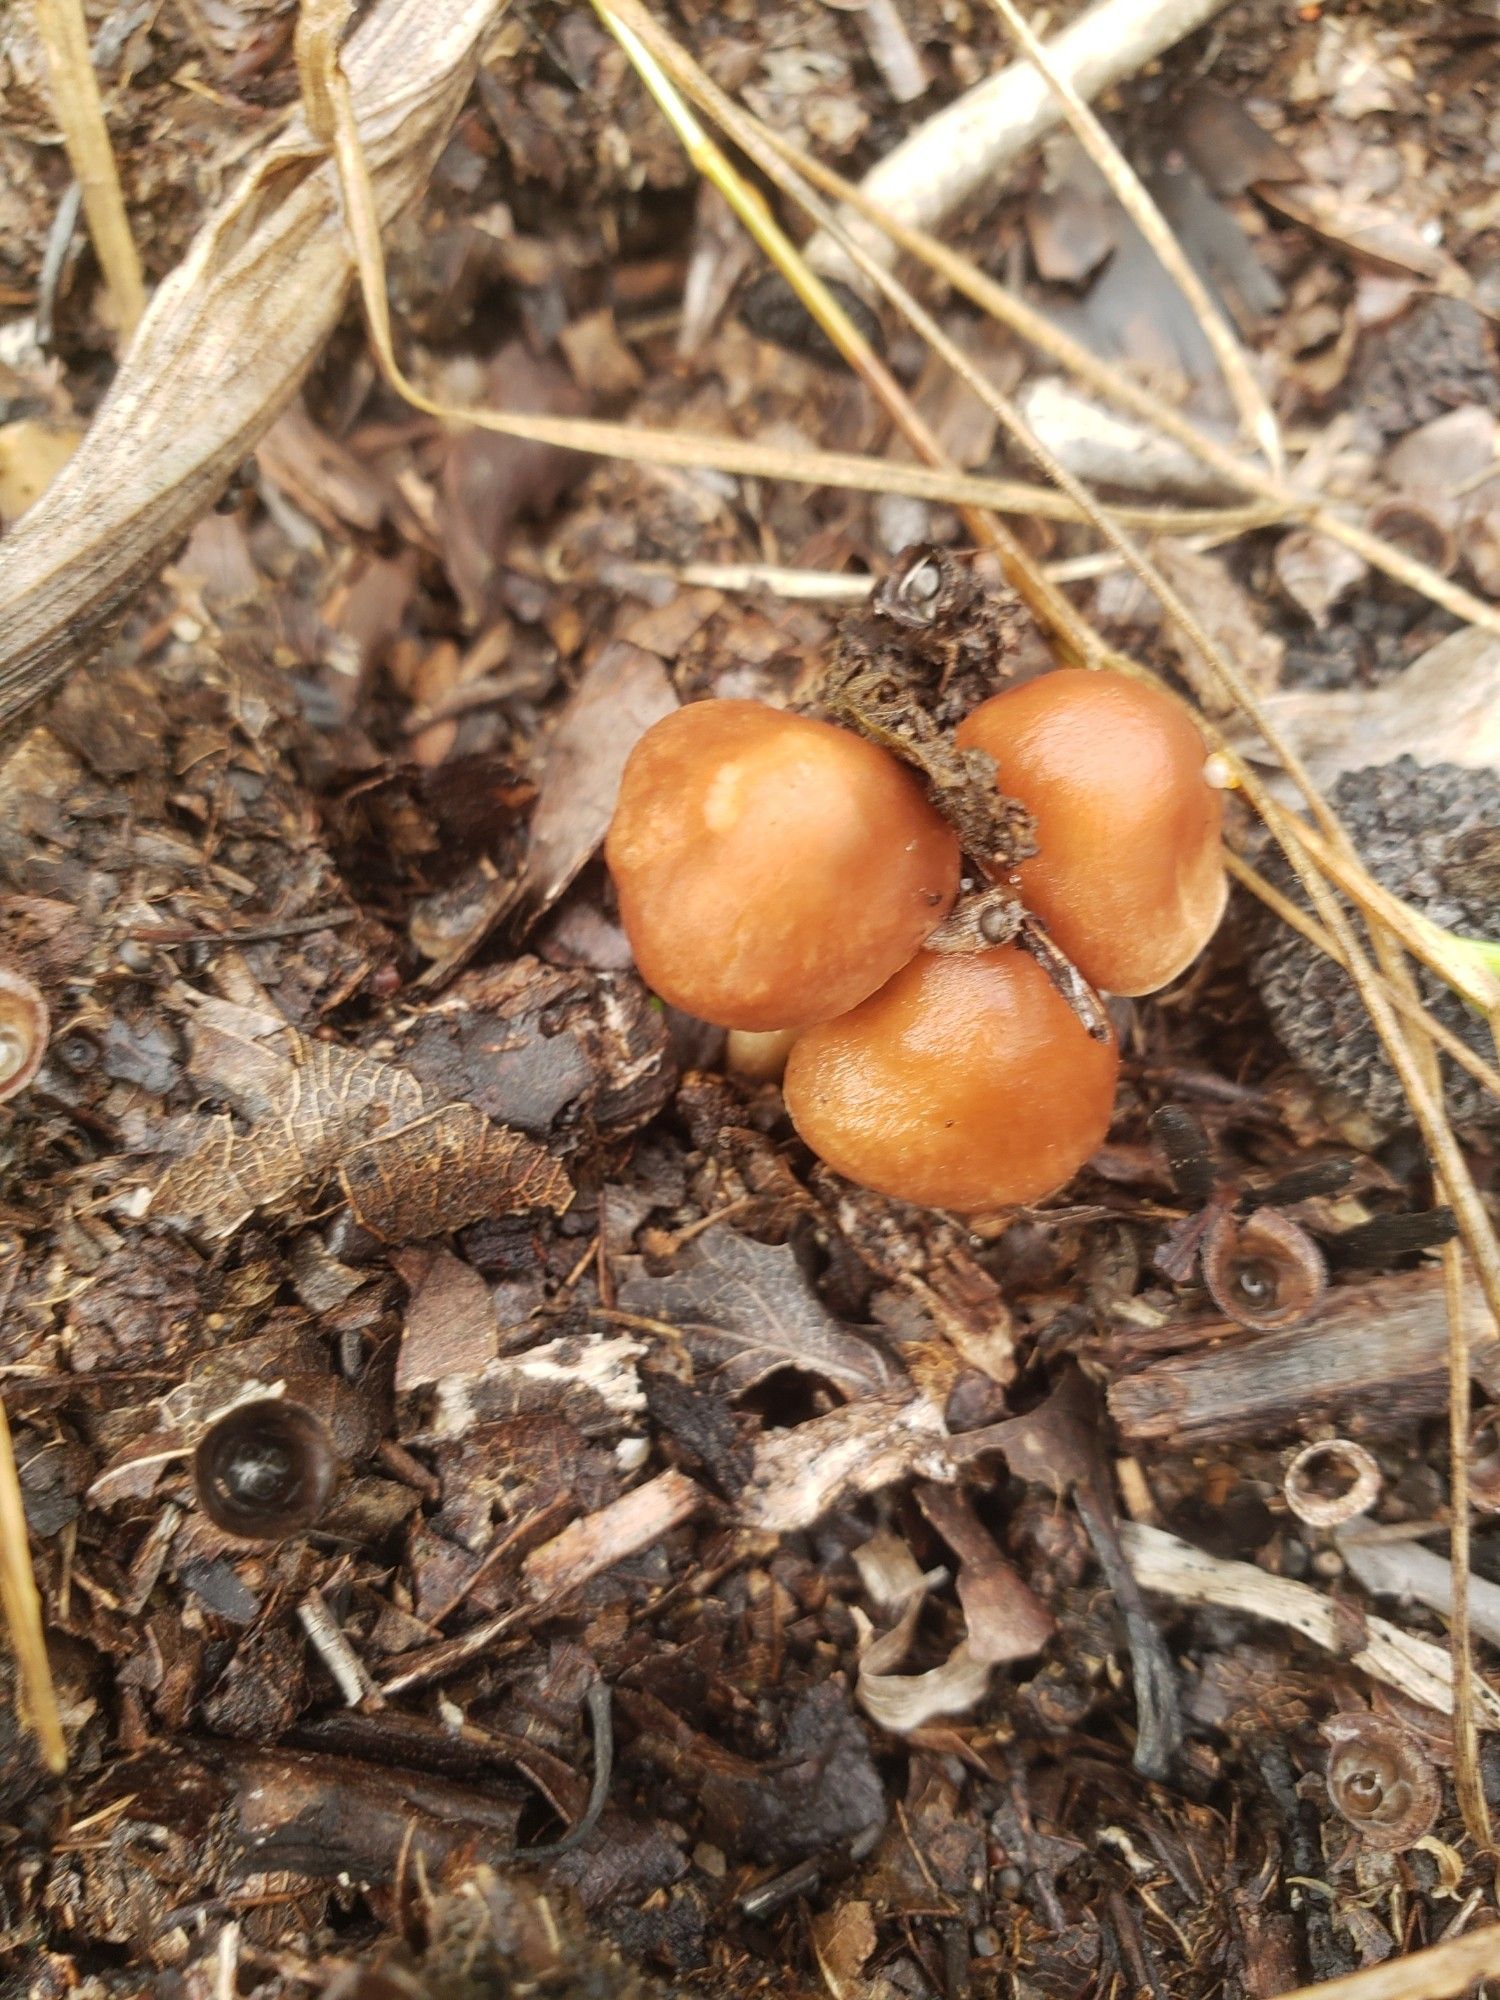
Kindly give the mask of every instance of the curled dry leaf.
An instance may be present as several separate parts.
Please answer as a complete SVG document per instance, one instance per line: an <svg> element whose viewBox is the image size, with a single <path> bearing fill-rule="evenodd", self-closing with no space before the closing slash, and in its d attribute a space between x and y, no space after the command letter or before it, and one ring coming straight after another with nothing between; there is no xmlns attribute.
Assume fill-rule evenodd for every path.
<svg viewBox="0 0 1500 2000"><path fill-rule="evenodd" d="M1408 432L1387 452L1382 469L1385 479L1396 490L1427 490L1450 494L1483 474L1494 460L1499 428L1494 414L1482 405L1470 403L1451 409Z"/></svg>
<svg viewBox="0 0 1500 2000"><path fill-rule="evenodd" d="M1242 1221L1223 1211L1211 1223L1201 1252L1202 1277L1216 1305L1231 1319L1263 1332L1298 1326L1315 1312L1327 1287L1327 1271L1321 1250L1309 1235L1277 1209L1263 1208Z"/></svg>
<svg viewBox="0 0 1500 2000"><path fill-rule="evenodd" d="M10 968L0 965L0 1103L17 1094L33 1080L45 1055L49 1032L49 1013L42 993L30 979Z"/></svg>
<svg viewBox="0 0 1500 2000"><path fill-rule="evenodd" d="M869 1641L860 1656L855 1699L877 1724L894 1734L908 1734L940 1716L967 1713L987 1696L992 1668L972 1654L967 1640L960 1642L940 1666L908 1676L895 1671L908 1656L927 1591L925 1581L922 1590L911 1598L895 1627Z"/></svg>
<svg viewBox="0 0 1500 2000"><path fill-rule="evenodd" d="M1400 674L1372 689L1280 691L1265 698L1265 713L1309 766L1315 782L1326 792L1343 773L1387 764L1408 753L1424 766L1449 763L1469 769L1500 768L1500 640L1472 627L1445 637ZM1233 748L1257 764L1265 762L1265 749L1254 728L1230 721L1225 730ZM1273 775L1266 780L1281 798L1292 796Z"/></svg>
<svg viewBox="0 0 1500 2000"><path fill-rule="evenodd" d="M1283 1484L1284 1495L1293 1514L1306 1525L1322 1528L1337 1527L1368 1511L1379 1497L1383 1483L1380 1467L1363 1445L1341 1438L1315 1442L1298 1451L1286 1469Z"/></svg>
<svg viewBox="0 0 1500 2000"><path fill-rule="evenodd" d="M1331 1802L1370 1847L1385 1852L1404 1852L1431 1832L1442 1801L1441 1779L1415 1739L1393 1722L1369 1713L1335 1715L1322 1725L1322 1734L1330 1746L1326 1776Z"/></svg>
<svg viewBox="0 0 1500 2000"><path fill-rule="evenodd" d="M1223 559L1193 550L1181 543L1164 541L1155 553L1161 571L1208 632L1238 664L1257 692L1268 692L1278 687L1285 651L1284 642L1267 630L1264 612L1234 578ZM1168 621L1165 635L1175 651L1179 669L1210 715L1227 714L1233 707L1215 678L1207 672L1195 645L1180 635L1174 621Z"/></svg>
<svg viewBox="0 0 1500 2000"><path fill-rule="evenodd" d="M1032 1657L1042 1650L1056 1629L1056 1622L1014 1566L1005 1559L967 1494L955 1488L927 1485L917 1490L917 1498L926 1516L960 1560L956 1591L965 1616L969 1653L984 1664L997 1665Z"/></svg>
<svg viewBox="0 0 1500 2000"><path fill-rule="evenodd" d="M852 1900L823 1912L812 1920L812 1936L819 1969L833 2000L851 2000L851 1996L865 1989L859 1977L878 1943L878 1932L870 1903Z"/></svg>
<svg viewBox="0 0 1500 2000"><path fill-rule="evenodd" d="M544 1206L561 1213L573 1196L567 1173L544 1149L469 1104L437 1100L409 1071L361 1053L309 1040L278 1017L216 1001L204 1001L193 1022L190 1072L198 1082L228 1099L249 1125L240 1132L229 1115L205 1118L197 1144L165 1171L151 1198L151 1213L215 1242L230 1236L256 1211L281 1207L306 1188L336 1179L359 1223L387 1241L420 1241L484 1217Z"/></svg>
<svg viewBox="0 0 1500 2000"><path fill-rule="evenodd" d="M1368 577L1368 566L1359 555L1331 537L1309 528L1297 528L1283 537L1277 545L1273 559L1276 578L1286 596L1301 609L1319 630L1327 628L1329 612Z"/></svg>
<svg viewBox="0 0 1500 2000"><path fill-rule="evenodd" d="M852 1551L852 1557L863 1588L882 1613L903 1612L914 1599L919 1599L945 1577L945 1571L923 1573L906 1541L889 1530L881 1529Z"/></svg>
<svg viewBox="0 0 1500 2000"><path fill-rule="evenodd" d="M158 286L107 396L77 451L0 548L0 718L8 716L64 673L144 578L158 568L275 419L342 316L353 260L337 179L323 168L325 152L299 110L291 115L203 226L183 260ZM421 191L470 86L495 0L382 0L362 18L341 52L379 217L387 222Z"/></svg>

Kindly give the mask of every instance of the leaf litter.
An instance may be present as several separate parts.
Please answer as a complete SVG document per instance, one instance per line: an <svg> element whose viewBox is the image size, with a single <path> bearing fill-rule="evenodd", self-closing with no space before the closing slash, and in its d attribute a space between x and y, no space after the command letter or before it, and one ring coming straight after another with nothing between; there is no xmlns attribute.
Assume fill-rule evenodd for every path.
<svg viewBox="0 0 1500 2000"><path fill-rule="evenodd" d="M809 1174L769 1086L722 1078L715 1037L652 1006L629 971L597 849L629 743L660 712L709 692L805 698L837 633L836 614L672 580L703 560L848 578L957 527L940 494L905 475L865 389L748 331L730 295L672 358L697 232L682 161L602 28L574 8L494 30L457 6L417 24L378 8L349 61L362 113L382 117L383 60L397 44L422 89L370 158L381 191L423 188L422 221L387 235L403 354L441 400L610 411L687 448L592 471L551 430L527 443L415 416L376 379L353 320L214 517L207 490L336 318L339 215L296 132L253 223L303 233L323 292L199 437L119 479L145 510L105 563L148 571L195 520L193 545L131 607L114 648L0 744L0 952L56 1002L46 1065L0 1133L0 1355L71 1777L46 1778L9 1702L0 1749L8 1923L28 1977L88 1981L101 1961L248 1992L534 1981L746 1993L770 1978L864 1997L1112 1987L1269 1995L1436 1942L1476 1873L1431 1719L1455 1700L1438 1618L1455 1591L1421 1541L1445 1528L1443 1289L1421 1156L1316 1092L1277 1047L1244 978L1239 917L1179 994L1131 1012L1129 1081L1109 1148L1058 1203L961 1228ZM1453 520L1448 610L1400 597L1341 533L1198 523L1161 552L1175 594L1246 669L1321 780L1398 755L1488 769L1487 632L1452 632L1450 611L1489 589L1486 420L1498 402L1464 44L1444 44L1430 101L1379 23L1260 18L1248 0L1203 47L1111 105L1110 124L1251 354L1306 486L1347 519ZM994 23L796 6L700 53L772 125L863 169L1005 54ZM1059 150L996 188L989 227L1031 298L1209 424L1225 414L1195 326L1113 202ZM1187 1100L1236 1183L1265 1189L1352 1151L1353 1177L1285 1201L1321 1244L1356 1244L1308 1326L1267 1334L1206 1299L1185 1244L1199 1218L1152 1143L1149 1112ZM335 1441L339 1497L318 1532L277 1546L226 1539L197 1507L190 1457L206 1423L259 1394L307 1408ZM119 409L69 458L111 369L93 278L75 261L56 279L67 362L16 336L3 380L24 508L51 477L57 520L130 448ZM1356 1591L1371 1561L1285 1513L1283 1455L1333 1414L1357 1423L1384 1480L1372 1531L1404 1593L1383 1618ZM7 686L35 689L122 586L83 599L44 508L10 556ZM1106 635L1228 707L1066 513L1029 531ZM961 464L993 482L1015 472L992 401L931 371L917 398ZM760 479L714 437L885 463L904 500ZM238 91L292 94L288 44L162 18L142 30L161 52L235 53ZM156 85L137 68L108 112L132 207ZM1026 364L950 303L943 328L1006 395ZM49 219L0 208L5 270L36 286ZM192 189L145 259L158 280L210 203ZM1457 1925L1404 1991L1482 1967ZM1462 1312L1485 1395L1492 1335L1471 1279ZM197 306L214 318L236 246L215 236ZM156 319L180 349L189 327L169 279ZM224 102L201 112L209 149L235 145ZM1022 625L985 571L983 615ZM1126 452L1135 481L1183 476Z"/></svg>

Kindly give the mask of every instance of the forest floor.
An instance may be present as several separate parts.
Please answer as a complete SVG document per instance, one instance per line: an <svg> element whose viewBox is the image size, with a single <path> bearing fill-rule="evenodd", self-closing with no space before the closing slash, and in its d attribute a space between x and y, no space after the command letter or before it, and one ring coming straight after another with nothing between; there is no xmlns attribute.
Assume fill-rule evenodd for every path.
<svg viewBox="0 0 1500 2000"><path fill-rule="evenodd" d="M353 296L300 392L125 604L106 641L0 720L0 959L47 995L51 1037L36 1081L0 1108L0 1363L68 1768L42 1762L8 1654L0 1665L0 1953L6 1995L809 1994L840 2000L1263 2000L1493 1926L1494 1868L1459 1809L1449 1646L1451 1208L1342 976L1287 968L1281 923L1239 888L1210 951L1164 995L1119 1007L1123 1079L1109 1142L1065 1193L1034 1209L960 1221L852 1188L796 1141L775 1086L731 1073L722 1034L659 1007L636 978L598 850L627 748L653 719L700 695L812 700L831 647L869 632L866 592L915 544L958 551L977 589L948 632L978 693L1048 663L1047 643L955 506L925 496L871 386L837 359L696 170L593 10L537 3L501 15L430 177L385 243L398 350L429 398L882 461L890 492L595 455L444 423L388 386ZM1249 355L1298 484L1483 601L1500 600L1500 125L1493 7L1237 3L1108 90L1098 107ZM1119 508L1347 813L1381 879L1452 927L1500 935L1500 637L1321 533L1266 512L1128 415L1102 423L1046 361L952 290L916 285L950 339L1064 462ZM115 301L92 257L24 4L0 26L0 623L28 508L68 466L115 373ZM1012 54L1000 16L975 0L684 0L659 16L721 87L851 180ZM151 288L163 282L299 93L287 0L88 8L122 194ZM944 222L943 237L1095 352L1230 443L1236 418L1199 320L1074 141L1053 130ZM1034 487L1004 518L1107 643L1159 670L1243 747L1250 728L1139 581L1048 493L987 402L884 307L861 318L954 468ZM1459 1266L1476 1401L1471 1594L1479 1784L1500 1813L1500 1474L1489 1419L1500 1354L1472 1267ZM237 1537L202 1504L224 1423L330 1485L310 1524L281 1539ZM1480 1203L1494 1207L1499 1129L1481 1020L1424 974L1423 993L1479 1064L1448 1070L1449 1106ZM1312 1258L1300 1312L1263 1297L1272 1238ZM1235 846L1277 869L1237 799ZM1212 1286L1200 1252L1218 1224L1231 1245Z"/></svg>

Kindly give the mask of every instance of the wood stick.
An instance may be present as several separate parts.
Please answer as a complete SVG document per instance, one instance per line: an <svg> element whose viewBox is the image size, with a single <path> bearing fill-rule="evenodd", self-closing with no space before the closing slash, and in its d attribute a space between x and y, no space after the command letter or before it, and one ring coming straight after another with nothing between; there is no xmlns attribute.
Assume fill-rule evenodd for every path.
<svg viewBox="0 0 1500 2000"><path fill-rule="evenodd" d="M1227 1343L1209 1351L1171 1356L1114 1382L1108 1393L1109 1408L1123 1438L1132 1448L1165 1440L1177 1446L1289 1433L1305 1422L1358 1417L1362 1434L1400 1428L1414 1417L1439 1413L1447 1405L1448 1385L1443 1273L1435 1266L1332 1289L1313 1321L1287 1332L1256 1338L1241 1333L1228 1322L1210 1322L1196 1330L1205 1341L1222 1334ZM1471 1356L1481 1381L1500 1378L1500 1347L1492 1319L1472 1284L1464 1292Z"/></svg>

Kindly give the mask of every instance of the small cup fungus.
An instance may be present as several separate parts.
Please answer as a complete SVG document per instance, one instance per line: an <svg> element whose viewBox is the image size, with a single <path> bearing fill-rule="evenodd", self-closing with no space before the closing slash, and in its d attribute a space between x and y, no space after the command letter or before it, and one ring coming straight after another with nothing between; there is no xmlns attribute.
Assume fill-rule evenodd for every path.
<svg viewBox="0 0 1500 2000"><path fill-rule="evenodd" d="M280 1398L264 1397L237 1404L207 1427L196 1447L192 1472L200 1506L212 1522L225 1533L247 1539L276 1540L295 1535L316 1524L327 1508L338 1479L337 1454L325 1423L305 1407Z"/></svg>
<svg viewBox="0 0 1500 2000"><path fill-rule="evenodd" d="M1220 848L1223 798L1204 778L1206 747L1186 712L1160 691L1113 673L1063 668L987 699L958 726L956 741L994 756L1001 790L1020 801L1034 816L1038 852L1016 868L1019 896L1087 979L1110 993L1132 997L1155 991L1180 974L1205 946L1222 916L1228 885Z"/></svg>
<svg viewBox="0 0 1500 2000"><path fill-rule="evenodd" d="M21 1091L34 1079L46 1052L49 1030L48 1009L41 993L30 979L0 964L0 1103Z"/></svg>
<svg viewBox="0 0 1500 2000"><path fill-rule="evenodd" d="M605 850L636 964L652 990L688 1013L731 1030L790 1029L828 1020L863 1001L910 959L954 903L961 863L956 837L925 799L915 778L883 750L846 730L749 701L711 700L682 708L647 730L628 760Z"/></svg>
<svg viewBox="0 0 1500 2000"><path fill-rule="evenodd" d="M1008 946L970 956L921 952L865 1003L797 1038L783 1080L787 1108L802 1138L828 1165L867 1186L905 1200L969 1213L1039 1200L1067 1182L1103 1141L1109 1125L1118 1066L1116 1043L1092 1039L1042 967L1024 949Z"/></svg>

